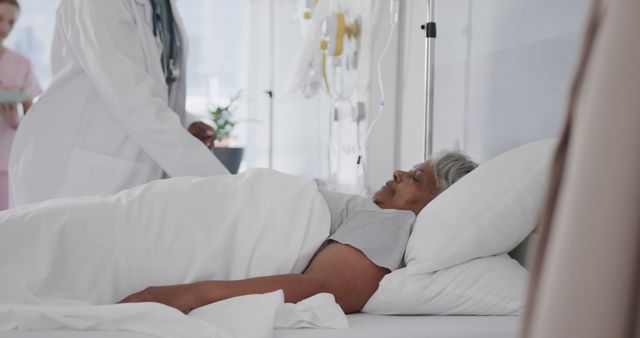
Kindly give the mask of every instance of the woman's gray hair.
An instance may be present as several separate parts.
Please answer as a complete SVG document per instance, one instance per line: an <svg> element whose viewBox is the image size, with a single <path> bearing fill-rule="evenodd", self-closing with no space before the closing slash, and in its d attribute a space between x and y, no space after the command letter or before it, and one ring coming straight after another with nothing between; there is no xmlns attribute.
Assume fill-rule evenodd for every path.
<svg viewBox="0 0 640 338"><path fill-rule="evenodd" d="M437 187L440 192L444 191L464 176L479 166L467 156L459 152L451 151L445 151L437 153L429 160L435 177Z"/></svg>

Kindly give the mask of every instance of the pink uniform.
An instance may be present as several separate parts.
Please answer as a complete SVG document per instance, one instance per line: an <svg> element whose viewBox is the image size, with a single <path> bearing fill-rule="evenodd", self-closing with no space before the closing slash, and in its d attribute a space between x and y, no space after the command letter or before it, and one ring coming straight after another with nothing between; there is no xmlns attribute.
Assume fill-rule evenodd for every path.
<svg viewBox="0 0 640 338"><path fill-rule="evenodd" d="M3 87L22 91L33 97L39 95L42 91L32 70L29 60L12 50L6 49L4 53L0 56L0 86ZM8 125L4 119L0 118L0 210L4 210L8 208L8 165L11 148L14 136L16 131Z"/></svg>

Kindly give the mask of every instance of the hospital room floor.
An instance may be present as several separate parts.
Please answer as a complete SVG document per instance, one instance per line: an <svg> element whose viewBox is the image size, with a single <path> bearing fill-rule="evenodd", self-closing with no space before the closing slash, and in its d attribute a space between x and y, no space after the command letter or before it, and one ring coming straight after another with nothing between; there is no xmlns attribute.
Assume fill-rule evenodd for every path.
<svg viewBox="0 0 640 338"><path fill-rule="evenodd" d="M381 316L365 314L354 314L348 316L350 328L345 330L307 329L275 330L274 338L387 338L518 338L520 318L505 316ZM139 338L152 338L152 336L128 332L102 331L85 332L55 331L47 332L14 332L3 335L3 338Z"/></svg>

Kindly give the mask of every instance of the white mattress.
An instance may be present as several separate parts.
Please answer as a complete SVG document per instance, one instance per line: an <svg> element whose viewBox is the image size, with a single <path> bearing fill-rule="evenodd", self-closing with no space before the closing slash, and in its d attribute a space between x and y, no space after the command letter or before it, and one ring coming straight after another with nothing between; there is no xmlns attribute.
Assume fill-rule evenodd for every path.
<svg viewBox="0 0 640 338"><path fill-rule="evenodd" d="M342 330L304 329L288 330L276 330L273 338L395 338L399 337L408 338L517 338L519 334L520 317L478 316L382 316L363 314L348 315L350 325L350 329ZM48 332L15 332L1 334L2 338L141 338L152 338L151 336L125 332L106 331L80 332L58 331L50 331Z"/></svg>
<svg viewBox="0 0 640 338"><path fill-rule="evenodd" d="M327 337L336 338L395 338L399 337L406 338L519 338L520 317L496 316L383 316L363 314L348 315L350 328L345 330L323 330L319 329L291 330L277 330L273 338L323 338Z"/></svg>

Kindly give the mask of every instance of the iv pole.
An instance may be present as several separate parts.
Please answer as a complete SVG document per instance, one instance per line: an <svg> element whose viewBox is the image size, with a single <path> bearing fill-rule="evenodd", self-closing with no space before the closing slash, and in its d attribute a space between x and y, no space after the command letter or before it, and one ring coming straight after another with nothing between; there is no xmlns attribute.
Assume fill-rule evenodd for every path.
<svg viewBox="0 0 640 338"><path fill-rule="evenodd" d="M426 160L433 154L433 135L434 81L435 59L434 59L436 31L435 14L434 16L435 8L434 0L428 0L427 17L427 23L421 27L425 32L425 106L424 129L424 160Z"/></svg>
<svg viewBox="0 0 640 338"><path fill-rule="evenodd" d="M268 158L268 168L273 169L274 137L274 89L275 85L274 81L275 71L275 23L274 19L275 11L274 7L275 7L274 0L271 0L269 4L270 18L269 24L270 56L269 60L270 64L270 71L269 82L270 89L265 91L269 99L269 135Z"/></svg>

